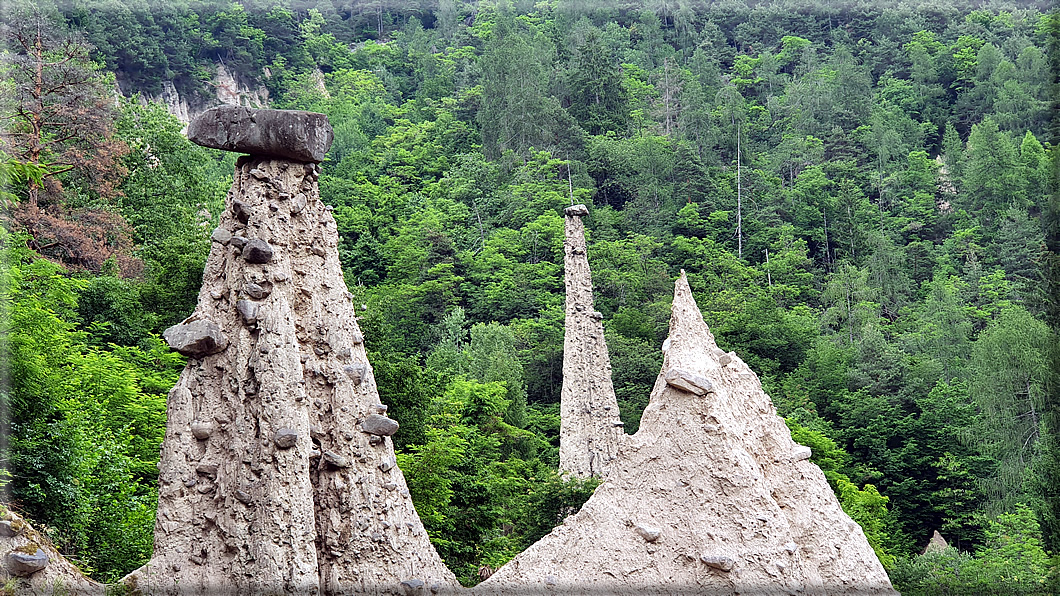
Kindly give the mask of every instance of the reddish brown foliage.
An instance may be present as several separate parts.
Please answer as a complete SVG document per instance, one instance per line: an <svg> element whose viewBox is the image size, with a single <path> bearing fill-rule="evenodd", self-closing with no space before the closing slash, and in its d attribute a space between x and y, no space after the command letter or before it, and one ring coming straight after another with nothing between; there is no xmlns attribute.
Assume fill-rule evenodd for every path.
<svg viewBox="0 0 1060 596"><path fill-rule="evenodd" d="M143 270L143 263L131 254L133 245L130 227L118 213L97 209L80 209L56 216L28 202L15 206L11 213L15 222L31 235L30 247L42 255L63 264L72 269L88 270L99 274L107 260L113 258L121 275L125 277L139 276Z"/></svg>
<svg viewBox="0 0 1060 596"><path fill-rule="evenodd" d="M11 50L2 73L11 83L11 92L0 98L0 119L4 124L0 140L0 149L21 162L43 167L41 181L27 180L25 201L10 212L13 223L24 228L31 237L30 246L42 255L72 268L99 272L112 257L122 276L137 276L143 271L142 261L130 255L133 247L131 230L120 214L105 207L73 209L67 205L64 185L77 188L79 193L103 205L120 194L118 187L128 173L121 160L129 152L128 146L114 135L116 106L112 82L89 60L90 45L35 10L16 14L0 28L0 35Z"/></svg>

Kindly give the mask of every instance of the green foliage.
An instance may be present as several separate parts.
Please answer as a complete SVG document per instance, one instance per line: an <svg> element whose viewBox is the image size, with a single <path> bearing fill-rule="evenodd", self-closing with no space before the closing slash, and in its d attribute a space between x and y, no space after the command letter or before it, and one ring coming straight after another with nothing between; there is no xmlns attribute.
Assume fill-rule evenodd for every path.
<svg viewBox="0 0 1060 596"><path fill-rule="evenodd" d="M849 455L833 440L820 431L812 430L802 426L791 417L785 420L791 432L793 441L811 448L811 461L822 469L843 509L863 530L869 543L884 567L889 569L894 565L895 557L887 550L888 542L887 528L892 522L887 510L888 498L880 494L873 484L866 484L860 490L843 471L849 469Z"/></svg>
<svg viewBox="0 0 1060 596"><path fill-rule="evenodd" d="M4 335L8 339L10 384L2 389L12 436L2 456L4 468L12 473L11 493L31 519L45 522L56 529L55 541L103 579L114 580L142 564L151 555L158 457L164 430L165 393L174 382L183 360L164 349L157 337L146 338L147 350L131 347L104 350L85 344L87 333L75 331L76 293L84 284L63 276L62 268L37 258L25 248L25 238L3 234L5 259L0 270L0 303L6 313Z"/></svg>
<svg viewBox="0 0 1060 596"><path fill-rule="evenodd" d="M395 439L415 501L436 545L465 583L476 582L479 565L498 566L576 509L594 488L556 477L563 336L563 207L584 202L597 308L602 313L626 432L634 432L661 364L673 278L684 268L717 341L750 363L884 563L912 593L1040 592L1041 558L1003 541L1028 503L1055 548L1058 438L1054 342L1038 318L1060 321L1050 288L1057 266L1055 143L1047 143L1056 20L1030 6L1011 11L906 5L835 12L808 5L793 13L765 4L645 6L560 2L397 4L265 6L252 2L162 3L112 2L105 11L77 2L58 11L95 45L95 58L125 92L154 98L168 81L191 105L212 94L211 80L221 61L241 85L268 87L272 106L326 112L336 132L320 183L322 199L334 208L344 274L357 303L381 396L402 427ZM164 107L140 99L121 102L114 137L129 149L102 178L119 183L109 205L130 223L143 276L69 275L35 255L60 248L5 236L9 258L3 266L12 436L5 465L14 473L10 487L35 518L58 529L60 543L108 578L130 568L149 547L153 479L164 397L180 365L156 335L192 312L235 157L191 145ZM92 179L5 157L0 162L0 199L21 210L30 188L61 180L75 219L101 199ZM913 557L938 528L959 550ZM1007 554L991 562L988 547Z"/></svg>
<svg viewBox="0 0 1060 596"><path fill-rule="evenodd" d="M993 594L1049 594L1047 583L1048 557L1041 544L1041 533L1032 511L1027 506L1017 506L1015 513L1002 513L988 524L987 543L974 557L953 547L929 551L921 555L898 560L892 575L893 584L904 594L920 595Z"/></svg>
<svg viewBox="0 0 1060 596"><path fill-rule="evenodd" d="M505 386L508 405L504 412L504 421L520 429L526 426L526 392L522 377L522 367L517 358L515 347L515 338L511 330L496 323L485 325L480 323L471 328L468 355L469 362L468 371L470 377L483 383L500 382Z"/></svg>
<svg viewBox="0 0 1060 596"><path fill-rule="evenodd" d="M593 28L586 36L583 43L578 47L569 72L570 106L569 111L589 134L597 135L610 131L623 133L629 115L622 73L601 40L598 32Z"/></svg>
<svg viewBox="0 0 1060 596"><path fill-rule="evenodd" d="M425 443L411 446L398 456L398 462L407 475L413 500L433 543L445 561L465 584L479 582L477 571L481 566L498 567L548 531L564 517L574 512L591 494L595 484L562 481L554 468L544 464L534 453L547 445L534 433L511 426L503 420L510 409L506 387L500 382L483 383L458 377L429 406L429 425Z"/></svg>
<svg viewBox="0 0 1060 596"><path fill-rule="evenodd" d="M1045 325L1020 308L1010 308L1003 311L981 334L973 349L969 370L971 375L970 392L983 414L975 426L976 440L982 453L998 462L997 471L983 482L995 510L1013 510L1015 502L1027 502L1030 492L1031 473L1040 454L1040 437L1042 418L1044 414L1044 386L1047 369L1048 344L1051 334Z"/></svg>

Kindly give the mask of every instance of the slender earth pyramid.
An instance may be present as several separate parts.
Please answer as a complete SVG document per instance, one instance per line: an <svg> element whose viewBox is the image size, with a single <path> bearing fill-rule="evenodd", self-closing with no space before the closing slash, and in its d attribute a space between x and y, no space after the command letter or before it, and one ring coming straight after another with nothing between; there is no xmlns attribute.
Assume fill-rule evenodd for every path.
<svg viewBox="0 0 1060 596"><path fill-rule="evenodd" d="M585 205L576 205L565 209L565 279L566 293L563 377L561 396L560 472L582 478L605 476L625 437L612 381L609 357L605 340L601 314L594 310L591 275L588 263L582 218L589 213Z"/></svg>
<svg viewBox="0 0 1060 596"><path fill-rule="evenodd" d="M809 460L810 450L795 443L755 375L738 357L720 350L703 320L683 273L677 281L663 366L637 432L623 446L608 475L580 511L480 584L474 592L489 594L543 593L672 594L897 594L859 526L842 511L821 470Z"/></svg>
<svg viewBox="0 0 1060 596"><path fill-rule="evenodd" d="M153 559L123 581L141 594L274 594L431 593L457 587L455 579L436 554L414 509L404 477L396 465L391 438L399 425L385 415L338 259L336 222L318 197L319 164L332 140L331 128L322 114L225 106L208 111L188 127L190 140L208 146L252 154L240 158L219 227L214 231L197 308L189 318L164 333L169 344L189 359L167 402L167 426L161 454L159 498Z"/></svg>

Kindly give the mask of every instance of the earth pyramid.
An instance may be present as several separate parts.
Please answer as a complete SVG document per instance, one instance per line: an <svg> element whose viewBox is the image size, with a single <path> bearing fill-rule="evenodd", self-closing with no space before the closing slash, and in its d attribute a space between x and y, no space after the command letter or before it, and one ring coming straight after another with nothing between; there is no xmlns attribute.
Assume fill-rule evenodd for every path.
<svg viewBox="0 0 1060 596"><path fill-rule="evenodd" d="M668 340L664 344L664 361L637 433L615 443L603 482L579 511L475 588L481 594L551 593L662 594L897 594L861 529L843 511L820 469L810 461L811 449L796 444L754 374L738 356L719 349L693 297L684 271L676 282ZM567 209L568 287L592 287L587 264L571 269L571 247L584 247L581 225L571 226L571 209L586 216L585 207ZM571 297L568 293L566 345L591 345L601 330L571 315ZM567 373L610 380L610 366L605 353L587 361L597 369L571 371L564 363L564 399L568 399ZM600 419L618 415L609 408L604 412L574 411L581 418ZM594 404L582 386L581 407Z"/></svg>
<svg viewBox="0 0 1060 596"><path fill-rule="evenodd" d="M326 119L321 114L228 107L208 111L189 127L189 137L200 144L250 154L238 159L233 185L213 241L196 310L189 318L165 332L167 342L190 359L167 401L167 428L162 450L154 554L150 562L124 579L126 587L140 594L430 594L458 590L458 585L431 545L415 511L390 438L399 428L381 403L338 258L336 222L318 197L319 164L333 137ZM475 593L744 594L896 594L859 526L843 512L819 468L809 461L810 449L795 444L755 375L737 355L719 349L693 298L684 272L677 281L663 365L636 435L622 434L599 313L594 312L582 217L589 213L584 205L567 209L567 303L561 445L561 466L567 474L604 480L581 510L475 588Z"/></svg>
<svg viewBox="0 0 1060 596"><path fill-rule="evenodd" d="M601 313L595 311L582 217L588 214L586 205L576 205L565 209L565 327L561 397L560 472L582 478L605 476L625 437L611 375L611 367L605 339Z"/></svg>
<svg viewBox="0 0 1060 596"><path fill-rule="evenodd" d="M189 127L189 138L203 145L251 154L239 158L220 224L214 231L197 308L188 319L166 331L165 338L173 348L188 356L187 365L167 399L167 426L161 454L159 496L153 559L123 581L143 594L272 594L427 593L444 591L458 585L430 543L413 506L404 477L396 465L391 437L398 427L382 405L338 258L336 223L318 196L319 163L332 140L332 130L322 114L225 106L206 112Z"/></svg>

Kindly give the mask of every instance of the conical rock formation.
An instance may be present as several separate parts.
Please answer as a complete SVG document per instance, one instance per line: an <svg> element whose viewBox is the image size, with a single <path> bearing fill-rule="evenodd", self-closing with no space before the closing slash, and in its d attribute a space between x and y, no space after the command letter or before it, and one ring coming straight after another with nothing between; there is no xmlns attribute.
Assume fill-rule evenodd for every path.
<svg viewBox="0 0 1060 596"><path fill-rule="evenodd" d="M601 314L595 311L582 217L589 212L583 204L565 209L565 273L566 299L563 374L561 394L560 472L583 478L605 476L625 437L612 381L609 357L605 340Z"/></svg>
<svg viewBox="0 0 1060 596"><path fill-rule="evenodd" d="M502 594L526 592L637 594L649 593L752 594L896 594L859 526L842 511L821 470L808 460L809 450L794 443L756 377L740 359L718 349L683 276L677 281L664 363L637 433L623 447L605 480L579 512L507 564L476 589L477 593Z"/></svg>
<svg viewBox="0 0 1060 596"><path fill-rule="evenodd" d="M385 415L338 259L336 223L318 196L319 165L261 156L240 157L233 184L207 262L198 304L193 316L164 334L170 345L190 358L167 403L167 427L162 450L154 553L150 562L123 581L144 594L299 594L408 593L408 586L439 589L456 587L456 580L435 552L415 511L389 437L398 426ZM266 123L321 126L318 120L293 111L270 119L243 111L223 122L237 130L242 116ZM285 137L319 139L318 133ZM253 140L272 138L266 130ZM287 147L288 154L308 151Z"/></svg>
<svg viewBox="0 0 1060 596"><path fill-rule="evenodd" d="M936 552L943 551L949 547L947 542L939 532L938 530L934 530L933 534L929 542L922 551L921 554L925 554L929 552Z"/></svg>

